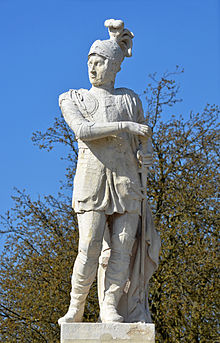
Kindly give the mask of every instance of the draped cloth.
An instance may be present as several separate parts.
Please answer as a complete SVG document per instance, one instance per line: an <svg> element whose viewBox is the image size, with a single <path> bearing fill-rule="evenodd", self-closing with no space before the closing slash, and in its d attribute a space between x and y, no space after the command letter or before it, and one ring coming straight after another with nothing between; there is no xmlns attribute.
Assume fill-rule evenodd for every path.
<svg viewBox="0 0 220 343"><path fill-rule="evenodd" d="M133 248L129 270L130 268L129 279L125 286L124 291L117 308L119 314L124 317L124 322L130 323L135 322L145 322L150 323L152 322L148 303L148 296L149 280L158 267L160 248L161 244L159 235L154 226L152 215L149 205L147 203L146 208L146 225L145 248L145 272L144 276L145 292L145 302L141 304L140 297L141 293L140 284L141 239L141 221L140 221L136 238ZM102 251L99 261L98 278L98 289L99 303L101 304L103 300L105 287L105 273L111 251L111 231L109 227L106 227Z"/></svg>

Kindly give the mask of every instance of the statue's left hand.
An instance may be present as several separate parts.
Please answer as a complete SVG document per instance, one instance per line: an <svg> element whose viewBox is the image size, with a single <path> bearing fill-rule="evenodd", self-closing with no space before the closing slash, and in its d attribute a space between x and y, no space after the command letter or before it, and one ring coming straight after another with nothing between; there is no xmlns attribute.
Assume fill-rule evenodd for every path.
<svg viewBox="0 0 220 343"><path fill-rule="evenodd" d="M125 121L126 122L121 122L121 125L122 131L125 131L138 136L143 140L148 140L149 136L150 138L152 134L152 132L151 128L147 125L134 122L128 121L129 122Z"/></svg>

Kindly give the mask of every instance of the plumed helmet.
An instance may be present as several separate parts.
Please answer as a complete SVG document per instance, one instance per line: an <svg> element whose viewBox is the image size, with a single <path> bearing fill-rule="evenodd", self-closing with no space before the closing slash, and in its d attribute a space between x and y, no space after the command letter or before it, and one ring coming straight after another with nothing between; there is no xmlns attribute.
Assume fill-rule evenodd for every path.
<svg viewBox="0 0 220 343"><path fill-rule="evenodd" d="M92 54L97 54L113 61L120 64L123 61L124 57L132 57L132 40L134 36L128 29L124 29L124 21L120 20L109 19L105 21L105 25L108 29L109 34L110 38L107 40L96 40L92 45L89 52L88 57Z"/></svg>

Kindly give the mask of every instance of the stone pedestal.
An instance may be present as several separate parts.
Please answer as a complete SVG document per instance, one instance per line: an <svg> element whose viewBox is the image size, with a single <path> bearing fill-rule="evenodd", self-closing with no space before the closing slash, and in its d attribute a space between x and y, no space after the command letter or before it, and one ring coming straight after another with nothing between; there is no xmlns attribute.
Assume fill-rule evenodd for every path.
<svg viewBox="0 0 220 343"><path fill-rule="evenodd" d="M74 323L70 324L61 324L61 343L126 343L155 343L155 324L135 323L110 323L106 324L102 323Z"/></svg>

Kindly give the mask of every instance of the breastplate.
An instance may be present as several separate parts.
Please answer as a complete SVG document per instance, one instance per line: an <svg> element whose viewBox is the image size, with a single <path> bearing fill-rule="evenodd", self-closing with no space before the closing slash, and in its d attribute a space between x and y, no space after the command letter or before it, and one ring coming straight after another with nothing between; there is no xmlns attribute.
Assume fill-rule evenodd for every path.
<svg viewBox="0 0 220 343"><path fill-rule="evenodd" d="M118 121L129 120L127 110L125 105L123 101L123 94L111 94L106 92L95 94L85 89L81 89L79 90L72 90L71 96L77 105L80 111L86 119L90 121L101 122L111 122Z"/></svg>
<svg viewBox="0 0 220 343"><path fill-rule="evenodd" d="M99 105L93 115L93 120L96 122L115 122L125 120L125 117L124 119L126 113L123 107L119 98L120 96L112 94L107 94L97 99Z"/></svg>

